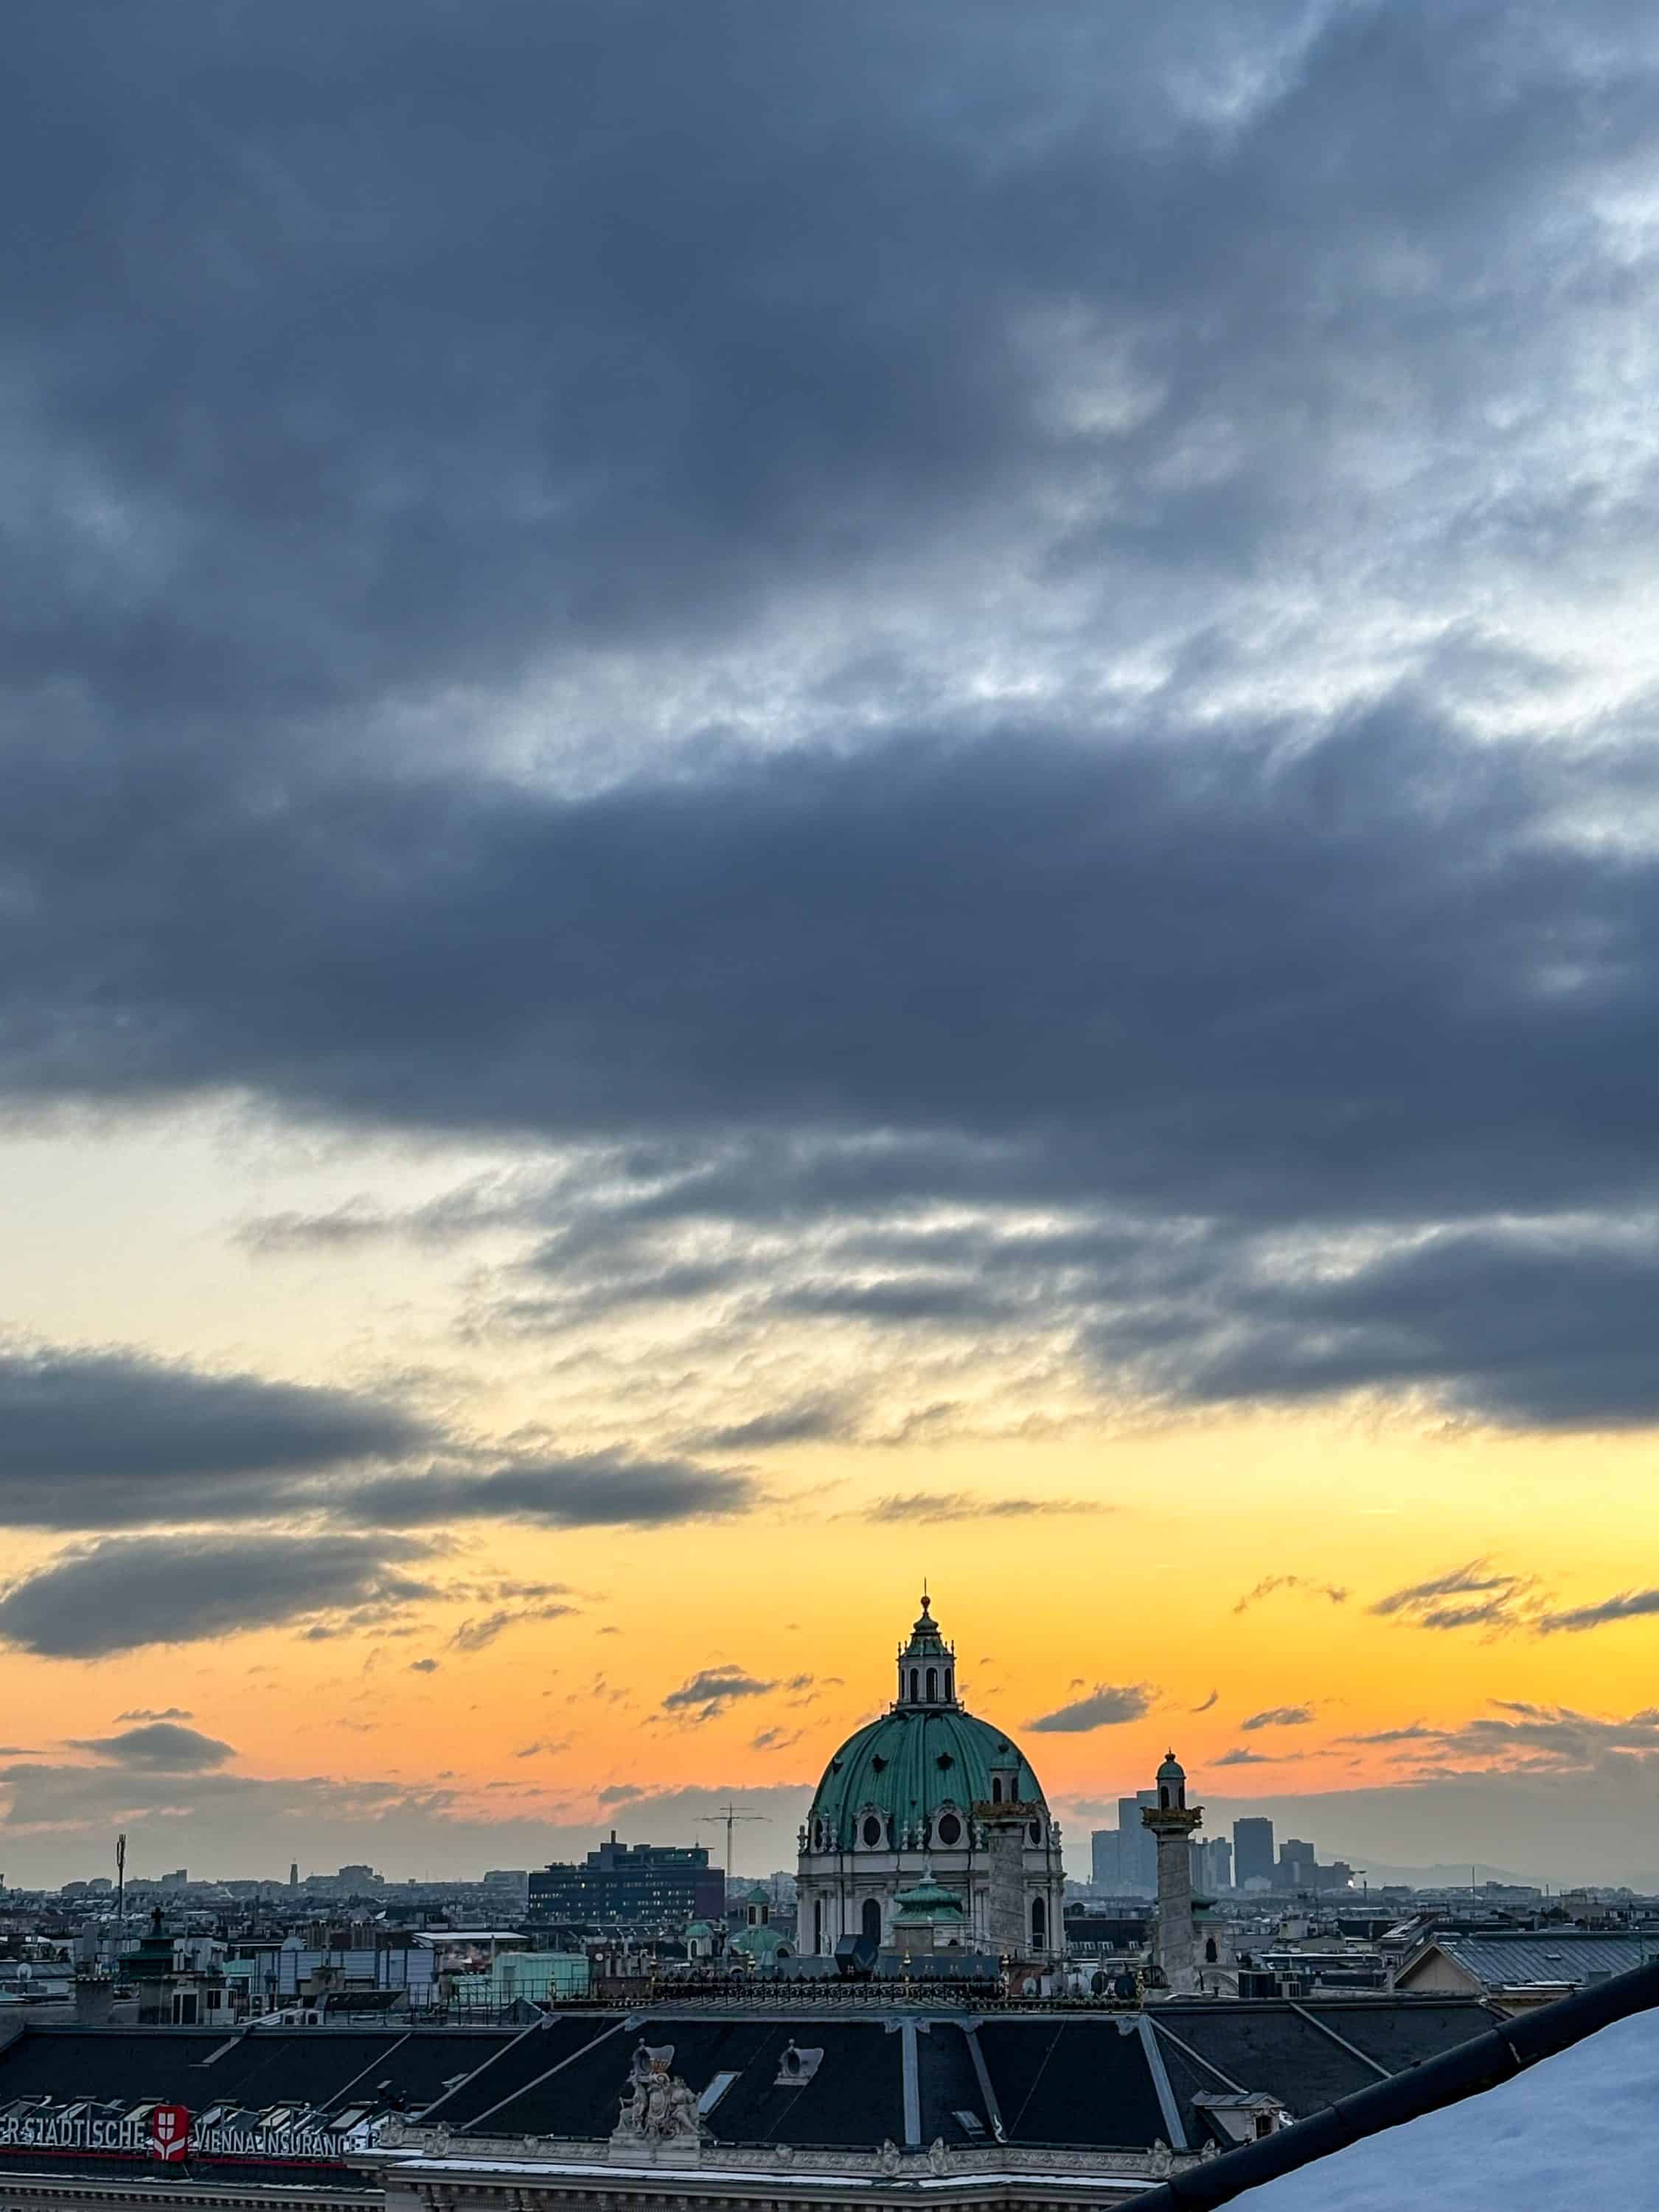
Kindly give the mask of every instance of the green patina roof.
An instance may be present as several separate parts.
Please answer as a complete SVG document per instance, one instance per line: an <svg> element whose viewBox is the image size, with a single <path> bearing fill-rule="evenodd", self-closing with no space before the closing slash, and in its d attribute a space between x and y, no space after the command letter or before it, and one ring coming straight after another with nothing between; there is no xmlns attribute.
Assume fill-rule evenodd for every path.
<svg viewBox="0 0 1659 2212"><path fill-rule="evenodd" d="M870 1807L896 1823L901 1842L905 1830L933 1819L946 1802L965 1814L975 1802L989 1798L991 1770L1018 1759L1018 1796L1047 1811L1040 1784L1030 1766L1003 1731L956 1706L897 1707L856 1732L843 1744L823 1774L807 1820L830 1824L830 1848L854 1848L859 1821Z"/></svg>
<svg viewBox="0 0 1659 2212"><path fill-rule="evenodd" d="M787 1938L769 1923L745 1925L731 1937L726 1948L759 1959L768 1959L789 1948Z"/></svg>
<svg viewBox="0 0 1659 2212"><path fill-rule="evenodd" d="M964 1911L962 1899L939 1884L929 1872L918 1882L899 1892L895 1899L894 1925L930 1924L945 1919L961 1919Z"/></svg>

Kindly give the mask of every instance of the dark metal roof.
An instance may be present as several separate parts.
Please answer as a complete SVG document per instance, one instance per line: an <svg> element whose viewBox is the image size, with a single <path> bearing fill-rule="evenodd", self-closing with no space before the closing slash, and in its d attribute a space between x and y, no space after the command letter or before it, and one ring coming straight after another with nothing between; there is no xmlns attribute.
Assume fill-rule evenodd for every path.
<svg viewBox="0 0 1659 2212"><path fill-rule="evenodd" d="M1382 1997L1328 2003L1174 2002L1138 2011L1084 2008L980 2013L948 2006L847 2011L713 2004L631 2013L621 2008L551 2012L521 2031L434 2028L258 2029L231 2035L163 2029L27 2029L0 2052L0 2106L24 2097L176 2101L199 2113L214 2103L337 2112L359 2106L418 2114L463 2137L551 2136L589 2142L609 2138L635 2045L672 2050L670 2069L700 2095L718 2088L707 2118L717 2142L838 2149L1002 2141L1027 2148L1136 2149L1204 2136L1193 2099L1231 2086L1269 2095L1304 2116L1481 2032L1490 2016L1478 2002ZM813 2061L793 2073L782 2064L790 2044Z"/></svg>
<svg viewBox="0 0 1659 2212"><path fill-rule="evenodd" d="M442 2094L445 2081L474 2070L514 2039L512 2031L456 2029L249 2029L238 2033L150 2027L123 2029L29 2027L0 2051L0 2102L33 2094L63 2100L83 2097L131 2106L146 2100L178 2102L194 2111L221 2101L257 2109L284 2103L333 2111L349 2098L419 2110Z"/></svg>
<svg viewBox="0 0 1659 2212"><path fill-rule="evenodd" d="M1435 1932L1431 1943L1487 1988L1515 1987L1530 1984L1581 1985L1591 1974L1611 1975L1627 1972L1659 1955L1659 1942L1638 1934L1541 1929L1512 1933L1469 1934Z"/></svg>

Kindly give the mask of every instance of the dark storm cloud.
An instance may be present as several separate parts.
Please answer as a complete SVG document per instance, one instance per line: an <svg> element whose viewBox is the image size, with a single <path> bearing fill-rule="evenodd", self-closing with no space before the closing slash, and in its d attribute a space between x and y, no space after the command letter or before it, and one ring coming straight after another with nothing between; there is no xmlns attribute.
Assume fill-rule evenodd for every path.
<svg viewBox="0 0 1659 2212"><path fill-rule="evenodd" d="M401 1456L433 1441L433 1431L412 1414L371 1397L236 1375L219 1376L123 1351L33 1347L0 1350L0 1524L69 1529L178 1519L235 1519L264 1512L285 1483L352 1462Z"/></svg>
<svg viewBox="0 0 1659 2212"><path fill-rule="evenodd" d="M1266 1577L1241 1597L1231 1608L1235 1613L1242 1613L1263 1599L1284 1590L1295 1590L1322 1595L1334 1604L1346 1603L1349 1593L1344 1587L1317 1582L1293 1572Z"/></svg>
<svg viewBox="0 0 1659 2212"><path fill-rule="evenodd" d="M1535 429L1590 416L1647 281L1615 209L1659 141L1643 18L1624 8L1201 7L1178 27L1067 7L963 7L944 47L908 10L360 3L328 19L179 4L158 21L27 5L16 15L0 171L29 222L9 272L5 372L16 490L0 522L7 805L0 815L0 1095L25 1105L243 1094L337 1121L660 1147L653 1188L549 1236L518 1325L709 1297L835 1329L1059 1332L1107 1386L1188 1405L1402 1389L1496 1421L1593 1427L1659 1419L1649 1343L1659 1285L1651 1009L1659 977L1659 867L1642 844L1571 834L1650 809L1653 757L1633 717L1563 745L1472 741L1458 710L1547 709L1563 669L1469 623L1463 605L1580 586L1653 557L1650 465ZM565 767L557 707L533 711L540 781L510 786L464 757L523 683L643 667L670 757ZM1278 722L1231 703L1279 643L1235 598L1274 574L1313 605L1347 577L1404 638L1362 682L1310 674ZM582 1483L516 1469L462 1486L399 1476L344 1510L417 1526L428 1510L647 1522L742 1503L742 1478L696 1469L607 1516ZM158 1448L147 1511L181 1515L214 1486L410 1449L364 1407L356 1437L308 1459L314 1402L267 1462L248 1422L216 1467ZM783 651L845 629L752 747L707 667L731 650L769 708L768 637ZM62 1484L19 1476L64 1528L135 1518L95 1450ZM385 1217L356 1207L250 1226L270 1254L386 1233ZM1053 1232L918 1231L915 1215L965 1205L1077 1215ZM1016 728L948 672L981 643L1036 702ZM757 1237L875 1221L868 1249L774 1267ZM1042 594L1042 623L979 637L988 577ZM653 1245L699 1223L734 1232L714 1254ZM1190 607L1133 683L1153 609ZM1365 1237L1339 1267L1283 1243Z"/></svg>
<svg viewBox="0 0 1659 2212"><path fill-rule="evenodd" d="M1149 1685L1112 1686L1099 1684L1086 1696L1028 1721L1025 1725L1033 1732L1056 1733L1082 1733L1138 1719L1150 1711L1157 1693Z"/></svg>
<svg viewBox="0 0 1659 2212"><path fill-rule="evenodd" d="M1577 1224L1563 1230L1498 1228L1440 1236L1359 1267L1349 1275L1264 1284L1248 1316L1239 1316L1224 1351L1195 1359L1185 1383L1192 1395L1219 1399L1253 1393L1287 1398L1319 1397L1376 1384L1427 1386L1459 1407L1516 1425L1607 1428L1652 1425L1659 1417L1659 1378L1640 1356L1659 1313L1659 1237Z"/></svg>
<svg viewBox="0 0 1659 2212"><path fill-rule="evenodd" d="M476 1475L462 1472L387 1476L330 1496L328 1503L336 1517L366 1526L434 1527L459 1519L491 1518L565 1528L633 1525L656 1526L737 1512L754 1500L757 1490L748 1478L678 1460L648 1461L602 1453L556 1460L532 1461Z"/></svg>
<svg viewBox="0 0 1659 2212"><path fill-rule="evenodd" d="M510 1629L528 1622L552 1620L568 1617L580 1609L567 1602L550 1601L531 1604L503 1607L489 1614L465 1620L450 1638L451 1648L463 1653L474 1653L489 1647Z"/></svg>
<svg viewBox="0 0 1659 2212"><path fill-rule="evenodd" d="M1345 1744L1376 1745L1391 1747L1401 1744L1438 1740L1443 1732L1418 1723L1389 1729L1343 1736L1337 1741Z"/></svg>
<svg viewBox="0 0 1659 2212"><path fill-rule="evenodd" d="M688 1712L701 1722L722 1715L733 1702L764 1695L780 1687L778 1681L754 1677L738 1665L724 1664L700 1670L662 1698L662 1710L671 1712Z"/></svg>
<svg viewBox="0 0 1659 2212"><path fill-rule="evenodd" d="M1418 1725L1344 1741L1389 1744L1421 1742L1433 1748L1420 1754L1419 1772L1425 1778L1478 1768L1495 1772L1578 1774L1605 1767L1610 1761L1639 1759L1659 1763L1659 1710L1650 1708L1623 1717L1587 1715L1569 1707L1539 1705L1527 1701L1492 1699L1488 1711L1454 1728L1436 1730Z"/></svg>
<svg viewBox="0 0 1659 2212"><path fill-rule="evenodd" d="M428 1547L405 1537L249 1534L216 1537L115 1537L66 1551L12 1583L0 1600L0 1641L50 1657L94 1658L151 1644L186 1642L289 1622L308 1621L321 1627L383 1618L405 1604L434 1595L434 1586L407 1571L428 1556Z"/></svg>
<svg viewBox="0 0 1659 2212"><path fill-rule="evenodd" d="M69 1740L70 1747L91 1753L112 1764L159 1771L184 1773L216 1767L235 1755L233 1746L190 1728L169 1722L159 1721L108 1737Z"/></svg>
<svg viewBox="0 0 1659 2212"><path fill-rule="evenodd" d="M852 1407L845 1401L828 1398L786 1407L699 1434L693 1441L697 1449L713 1451L734 1451L762 1449L783 1444L842 1440L852 1435L856 1423Z"/></svg>
<svg viewBox="0 0 1659 2212"><path fill-rule="evenodd" d="M986 1498L959 1492L926 1492L880 1498L859 1516L877 1522L927 1522L967 1520L1024 1518L1040 1516L1098 1514L1111 1510L1099 1503L1084 1500L1024 1497Z"/></svg>
<svg viewBox="0 0 1659 2212"><path fill-rule="evenodd" d="M1473 1628L1494 1635L1523 1626L1537 1626L1543 1607L1536 1577L1499 1571L1486 1559L1476 1559L1444 1573L1389 1594L1368 1608L1376 1616L1400 1619L1414 1626L1435 1631L1453 1632Z"/></svg>
<svg viewBox="0 0 1659 2212"><path fill-rule="evenodd" d="M435 5L364 0L331 23L185 4L153 30L118 14L92 40L73 11L27 7L13 32L20 95L2 133L10 199L32 216L9 293L27 429L79 465L81 495L26 509L40 560L8 595L27 676L88 679L126 714L337 709L422 682L492 677L556 646L707 634L770 592L835 575L877 543L897 554L998 529L998 508L1071 495L1044 553L1057 584L1099 569L1235 571L1319 516L1309 477L1361 428L1479 428L1494 360L1539 345L1535 228L1589 179L1642 153L1652 126L1638 56L1621 48L1622 9L1586 7L1580 46L1522 20L1512 42L1477 9L1196 7L1182 35L1067 7L959 9L947 46L907 10L499 5L486 21ZM1521 545L1563 526L1544 487L1465 523Z"/></svg>
<svg viewBox="0 0 1659 2212"><path fill-rule="evenodd" d="M596 1118L682 1123L925 1124L896 1143L745 1138L624 1207L617 1231L719 1216L742 1225L933 1200L1135 1206L1139 1226L1101 1219L1052 1239L982 1236L970 1264L777 1286L772 1302L796 1313L982 1325L1071 1312L1097 1361L1176 1398L1303 1397L1406 1382L1508 1420L1644 1419L1654 1402L1643 1326L1659 1258L1596 1233L1470 1232L1300 1275L1259 1243L1287 1219L1334 1231L1353 1208L1407 1225L1432 1207L1607 1203L1649 1186L1652 1064L1645 1040L1659 876L1644 860L1551 843L1548 776L1537 760L1471 757L1406 706L1287 755L1264 743L1199 770L1187 755L1043 745L898 746L884 759L757 765L690 787L641 787L570 805L401 792L366 813L330 804L216 826L193 859L214 922L126 933L129 1014L118 1060L76 1002L74 1083L157 1082L250 1080L316 1108L581 1133ZM120 935L119 851L87 895ZM1211 1219L1170 1240L1157 1218L1203 1206ZM930 824L926 855L885 825L910 815ZM54 959L46 944L15 989L37 995ZM277 921L303 849L305 905ZM24 1034L67 1034L43 1007Z"/></svg>
<svg viewBox="0 0 1659 2212"><path fill-rule="evenodd" d="M1012 1197L1095 1187L1195 1208L1338 1214L1364 1197L1374 1215L1508 1200L1528 1174L1533 1206L1625 1187L1649 1173L1642 1119L1658 1085L1639 1049L1659 910L1659 866L1549 842L1550 776L1540 761L1474 754L1407 700L1297 749L1265 732L1200 768L1183 748L1073 747L1038 732L966 746L922 738L845 759L799 757L569 801L415 784L368 792L295 791L289 804L204 790L167 855L197 885L192 911L175 914L142 877L157 856L124 836L130 800L109 798L108 837L64 849L17 791L0 832L33 896L8 988L19 1037L0 1067L14 1091L122 1092L241 1081L329 1111L572 1134L628 1122L908 1122L911 1146L822 1159L785 1147L732 1160L749 1209L941 1194ZM1000 1304L993 1277L818 1286L820 1297L884 1311ZM717 1176L689 1179L664 1201L682 1212L728 1197ZM97 1006L84 989L112 936L124 953ZM927 822L925 849L891 824Z"/></svg>
<svg viewBox="0 0 1659 2212"><path fill-rule="evenodd" d="M1659 1614L1659 1589L1626 1591L1598 1602L1543 1614L1535 1623L1540 1632L1578 1633L1620 1622Z"/></svg>

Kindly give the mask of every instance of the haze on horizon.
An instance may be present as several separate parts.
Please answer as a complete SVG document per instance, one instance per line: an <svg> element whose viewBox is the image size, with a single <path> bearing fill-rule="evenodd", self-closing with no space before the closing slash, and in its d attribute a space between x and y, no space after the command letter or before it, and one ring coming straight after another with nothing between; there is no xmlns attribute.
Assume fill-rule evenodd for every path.
<svg viewBox="0 0 1659 2212"><path fill-rule="evenodd" d="M1179 11L500 0L100 10L18 0L0 126L9 227L0 357L0 1864L13 1881L104 1872L120 1825L136 1869L258 1874L365 1858L396 1875L533 1863L604 1831L678 1839L731 1789L773 1818L740 1846L747 1870L783 1864L822 1760L886 1694L889 1653L928 1576L971 1702L1021 1735L1077 1850L1171 1741L1218 1818L1257 1800L1325 1850L1659 1885L1659 1505L1656 778L1659 23L1638 6L1196 0Z"/></svg>

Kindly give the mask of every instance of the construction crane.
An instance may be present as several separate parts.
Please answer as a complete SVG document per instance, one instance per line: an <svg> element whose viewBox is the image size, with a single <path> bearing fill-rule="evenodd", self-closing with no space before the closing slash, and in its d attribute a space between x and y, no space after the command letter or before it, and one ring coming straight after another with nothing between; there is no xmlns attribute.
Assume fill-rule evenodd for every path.
<svg viewBox="0 0 1659 2212"><path fill-rule="evenodd" d="M696 1825L724 1826L726 1832L726 1856L725 1875L728 1887L735 1878L733 1867L734 1829L738 1822L759 1822L767 1817L734 1805L729 1802L714 1814L698 1817Z"/></svg>

